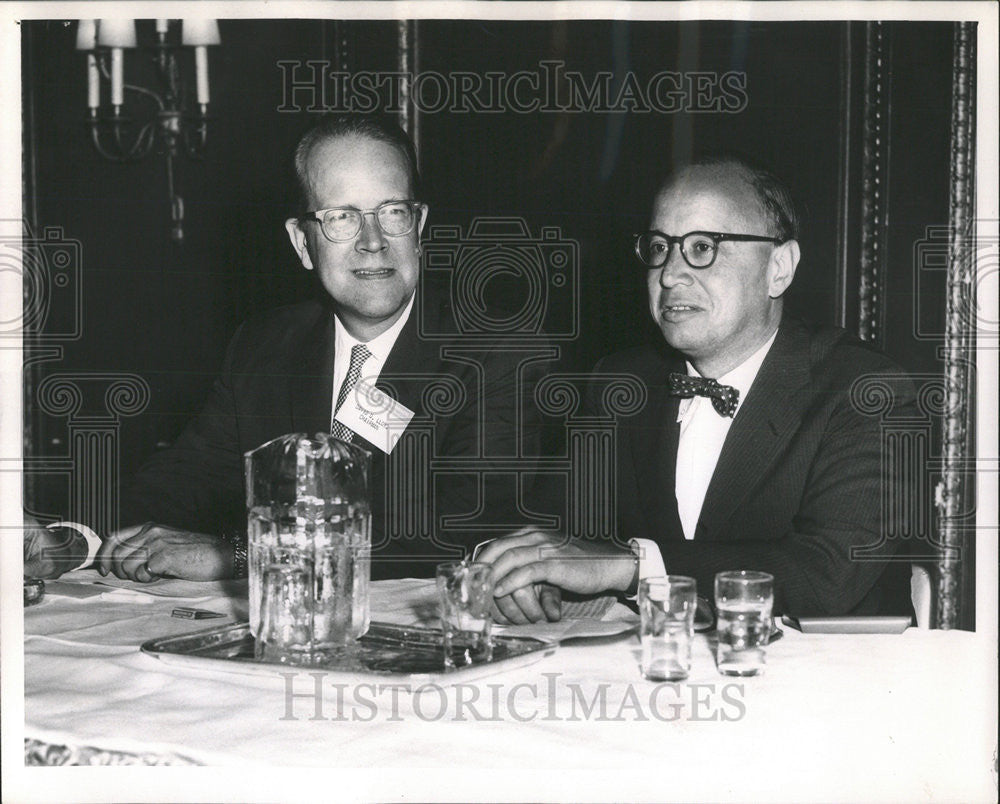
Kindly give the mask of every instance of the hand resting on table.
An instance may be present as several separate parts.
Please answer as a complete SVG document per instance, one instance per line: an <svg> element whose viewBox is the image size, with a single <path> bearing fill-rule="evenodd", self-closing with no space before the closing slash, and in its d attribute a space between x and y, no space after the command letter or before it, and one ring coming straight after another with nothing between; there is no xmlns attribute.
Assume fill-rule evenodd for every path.
<svg viewBox="0 0 1000 804"><path fill-rule="evenodd" d="M582 594L627 591L633 583L636 571L636 556L629 551L609 543L567 538L561 534L528 527L488 543L475 560L493 565L494 581L494 619L499 623L525 624L529 622L556 621L561 618L561 590Z"/></svg>
<svg viewBox="0 0 1000 804"><path fill-rule="evenodd" d="M207 534L185 531L149 522L144 524L121 529L107 538L98 552L96 562L98 570L103 576L111 573L120 578L143 582L149 582L165 576L197 581L204 581L230 578L233 574L232 547L219 537Z"/></svg>

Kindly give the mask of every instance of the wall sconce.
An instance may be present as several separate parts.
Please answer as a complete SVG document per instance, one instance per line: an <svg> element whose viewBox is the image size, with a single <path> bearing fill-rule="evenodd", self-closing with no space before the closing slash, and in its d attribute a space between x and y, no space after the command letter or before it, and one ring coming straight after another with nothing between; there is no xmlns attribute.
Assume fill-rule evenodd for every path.
<svg viewBox="0 0 1000 804"><path fill-rule="evenodd" d="M183 242L183 198L175 191L174 161L182 152L194 159L202 159L207 138L208 106L210 99L207 46L221 44L218 25L215 19L174 20L160 19L155 20L156 39L151 48L161 86L156 91L124 81L124 50L137 48L136 22L126 19L80 20L77 38L77 49L87 51L88 123L93 144L102 157L113 162L134 162L146 157L158 140L166 156L168 191L170 198L173 241ZM190 111L189 90L182 83L180 61L186 49L194 49L196 111ZM156 111L137 121L126 114L126 93L143 96L154 102ZM128 110L136 114L134 105L129 103Z"/></svg>

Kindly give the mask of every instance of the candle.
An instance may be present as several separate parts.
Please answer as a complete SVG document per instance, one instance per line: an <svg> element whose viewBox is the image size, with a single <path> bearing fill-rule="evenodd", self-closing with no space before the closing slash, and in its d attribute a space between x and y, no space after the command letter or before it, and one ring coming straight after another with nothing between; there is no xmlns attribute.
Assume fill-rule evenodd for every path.
<svg viewBox="0 0 1000 804"><path fill-rule="evenodd" d="M76 49L81 50L90 51L95 49L97 42L97 20L85 20L81 19L79 23L77 34Z"/></svg>
<svg viewBox="0 0 1000 804"><path fill-rule="evenodd" d="M196 78L197 90L197 100L200 105L205 105L209 103L209 89L207 48L203 44L195 47Z"/></svg>
<svg viewBox="0 0 1000 804"><path fill-rule="evenodd" d="M120 107L123 103L123 52L121 48L114 46L111 50L111 102L113 106Z"/></svg>
<svg viewBox="0 0 1000 804"><path fill-rule="evenodd" d="M100 103L100 77L96 55L92 52L87 54L88 72L88 107L93 110L97 109Z"/></svg>

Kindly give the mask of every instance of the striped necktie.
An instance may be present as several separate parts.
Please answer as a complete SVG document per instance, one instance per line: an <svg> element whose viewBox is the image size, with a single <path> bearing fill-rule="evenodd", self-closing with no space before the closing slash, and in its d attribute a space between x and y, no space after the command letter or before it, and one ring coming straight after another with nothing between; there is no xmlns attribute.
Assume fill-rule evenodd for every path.
<svg viewBox="0 0 1000 804"><path fill-rule="evenodd" d="M334 410L334 417L346 400L349 393L354 387L361 375L363 365L372 354L364 344L357 344L352 349L349 368L340 388ZM351 442L355 434L350 428L338 421L334 420L330 431L334 437L346 442Z"/></svg>

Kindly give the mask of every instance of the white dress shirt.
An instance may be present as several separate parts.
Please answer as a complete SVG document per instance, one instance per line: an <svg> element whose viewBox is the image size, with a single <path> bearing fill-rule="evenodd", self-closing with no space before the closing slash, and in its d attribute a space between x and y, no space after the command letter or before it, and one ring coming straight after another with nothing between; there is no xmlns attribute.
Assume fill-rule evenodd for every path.
<svg viewBox="0 0 1000 804"><path fill-rule="evenodd" d="M364 343L372 355L363 363L361 378L373 385L377 382L386 361L400 333L411 313L415 296L414 292L400 318L389 329L367 342L359 341L349 334L339 318L335 316L335 350L332 388L331 427L336 413L336 403L342 383L349 369L352 349L356 345Z"/></svg>
<svg viewBox="0 0 1000 804"><path fill-rule="evenodd" d="M685 539L693 540L706 493L714 473L728 432L746 397L777 334L777 329L764 344L741 364L723 376L715 378L720 384L735 387L739 392L739 400L733 417L718 415L709 398L696 396L680 401L677 419L680 425L675 474L675 493L679 515ZM630 542L639 559L639 579L667 574L658 546L652 540L634 539ZM701 376L691 364L687 362L687 374L693 377Z"/></svg>
<svg viewBox="0 0 1000 804"><path fill-rule="evenodd" d="M677 420L680 424L675 477L675 491L680 519L685 538L689 540L693 539L706 493L730 428L743 403L776 336L777 330L761 347L741 364L716 380L721 384L731 386L739 390L739 400L733 417L719 415L714 408L711 399L699 396L680 400ZM693 377L701 376L691 364L687 362L687 374Z"/></svg>

